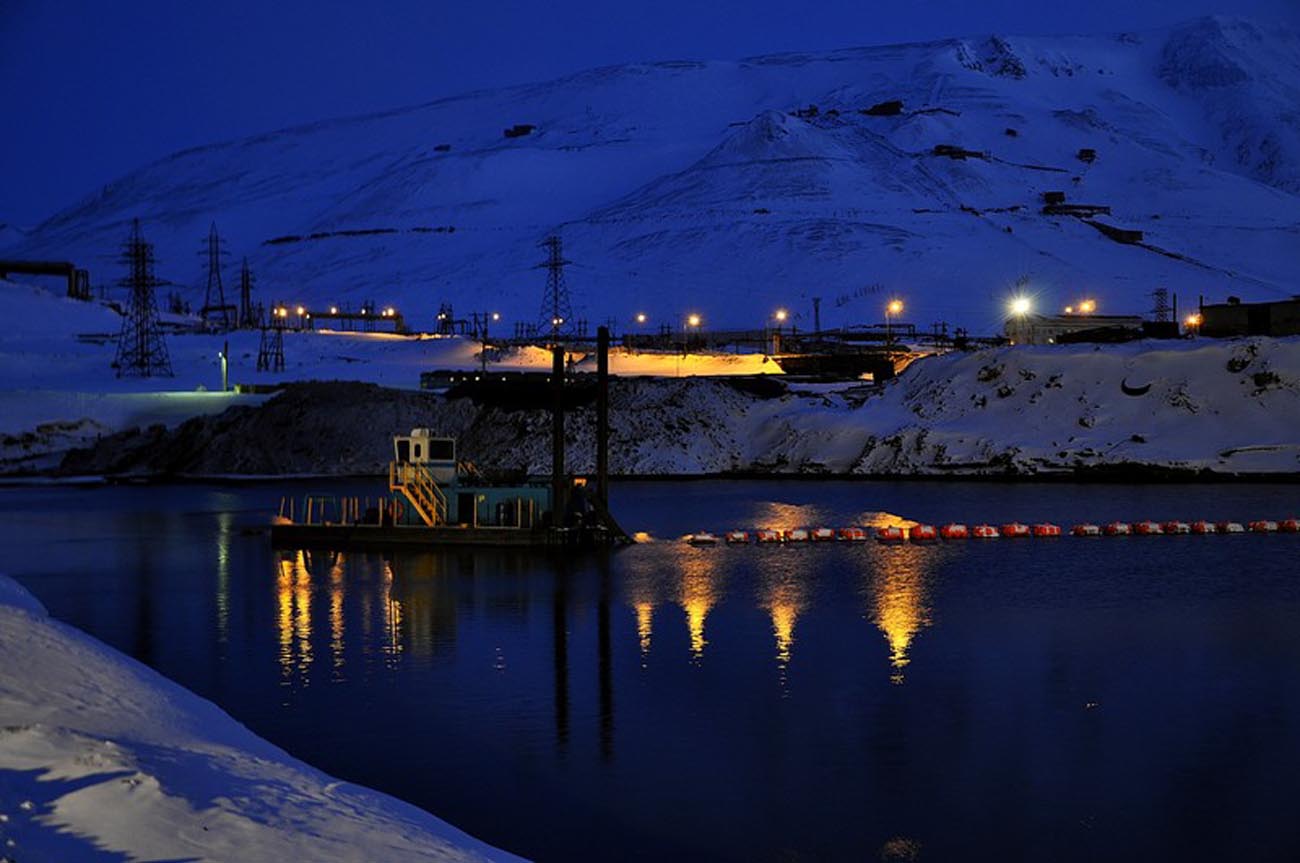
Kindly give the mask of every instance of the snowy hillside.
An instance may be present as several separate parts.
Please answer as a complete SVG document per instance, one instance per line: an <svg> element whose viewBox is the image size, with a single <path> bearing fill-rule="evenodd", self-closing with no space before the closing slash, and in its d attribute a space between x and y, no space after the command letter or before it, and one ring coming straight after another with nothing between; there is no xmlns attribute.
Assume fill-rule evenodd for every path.
<svg viewBox="0 0 1300 863"><path fill-rule="evenodd" d="M1300 339L1142 343L1099 349L1092 346L1015 347L939 356L919 361L881 390L862 386L789 383L783 380L622 378L611 381L610 469L624 475L692 475L735 472L896 475L1035 475L1147 468L1228 474L1300 474ZM192 419L173 431L129 432L105 439L96 449L69 454L62 467L68 473L259 474L300 473L381 474L391 457L390 435L423 425L459 438L461 455L481 466L550 472L549 414L541 410L517 410L361 384L317 384L293 387L260 408ZM586 408L570 417L567 426L571 469L582 473L594 470L594 411ZM278 444L286 427L313 428L314 434L290 452Z"/></svg>
<svg viewBox="0 0 1300 863"><path fill-rule="evenodd" d="M245 861L249 863L281 863L285 861L440 861L460 863L519 860L467 835L423 811L388 796L334 779L296 760L257 737L213 705L79 631L50 619L38 601L11 579L0 574L0 717L0 860L80 863L113 860Z"/></svg>
<svg viewBox="0 0 1300 863"><path fill-rule="evenodd" d="M761 57L735 62L676 62L597 69L552 82L463 95L404 110L325 122L183 152L116 180L15 240L6 253L72 259L91 269L94 284L114 282L115 251L136 216L159 247L160 275L187 286L197 306L203 277L195 252L211 221L228 237L233 258L250 257L262 299L312 303L393 303L425 327L441 301L502 312L505 326L536 320L544 280L537 241L558 229L575 264L567 273L579 312L594 323L649 313L649 327L678 326L687 310L703 314L706 326L759 325L777 306L790 306L800 326L811 324L811 297L821 297L824 324L878 322L886 295L904 296L908 319L926 328L940 319L985 332L1000 327L1004 298L1023 276L1046 309L1092 294L1107 312L1145 311L1152 288L1166 285L1188 304L1199 294L1265 299L1300 291L1300 37L1231 19L1210 18L1165 31L1072 37L976 37L931 43ZM1144 245L1121 245L1077 218L1041 214L1045 191L1064 191L1068 202L1109 206L1103 223L1144 232ZM903 112L887 117L862 112L888 100L902 100ZM945 143L973 152L964 159L934 154ZM515 138L502 133L518 123L536 127Z"/></svg>

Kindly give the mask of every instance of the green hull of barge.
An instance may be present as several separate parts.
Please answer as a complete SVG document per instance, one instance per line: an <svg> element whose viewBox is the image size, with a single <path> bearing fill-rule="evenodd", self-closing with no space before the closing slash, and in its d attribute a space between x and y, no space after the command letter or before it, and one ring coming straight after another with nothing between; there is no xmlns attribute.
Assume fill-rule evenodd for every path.
<svg viewBox="0 0 1300 863"><path fill-rule="evenodd" d="M597 529L573 529L559 530L482 526L351 525L274 524L271 528L272 546L283 549L289 548L326 547L333 549L360 548L382 549L395 547L432 549L455 547L545 547L581 544L608 544L608 532Z"/></svg>

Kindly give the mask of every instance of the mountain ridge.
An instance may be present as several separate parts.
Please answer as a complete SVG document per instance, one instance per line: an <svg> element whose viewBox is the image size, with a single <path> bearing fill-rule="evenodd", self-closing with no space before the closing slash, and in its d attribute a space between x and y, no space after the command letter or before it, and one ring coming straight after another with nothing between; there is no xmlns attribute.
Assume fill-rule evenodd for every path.
<svg viewBox="0 0 1300 863"><path fill-rule="evenodd" d="M639 310L671 328L686 311L700 311L712 325L759 326L777 306L791 306L800 325L809 324L811 297L853 298L825 309L828 324L877 322L882 294L905 296L911 318L927 329L932 319L989 331L1000 325L1004 297L1025 278L1046 309L1095 293L1108 311L1141 311L1154 288L1262 299L1295 293L1300 236L1300 113L1277 108L1300 103L1300 40L1290 31L1267 32L1241 19L1214 17L1143 33L1048 37L986 35L895 45L761 55L736 61L666 61L599 67L544 82L484 90L187 149L131 172L44 221L9 246L18 253L84 259L99 283L116 281L105 267L135 216L159 249L161 273L193 287L204 283L192 253L213 220L228 236L232 253L251 258L264 301L396 304L418 321L449 300L462 309L495 306L510 321L533 322L543 285L537 241L556 229L564 235L575 299L589 319L627 321ZM1111 206L1114 226L1143 231L1148 248L1118 245L1077 220L1040 214L1042 192L1060 188L1071 201ZM892 97L905 103L897 117L859 113ZM935 145L954 145L982 155L954 158L935 154ZM532 133L508 139L501 132L517 123L534 124ZM1095 163L1076 158L1084 148L1098 151Z"/></svg>

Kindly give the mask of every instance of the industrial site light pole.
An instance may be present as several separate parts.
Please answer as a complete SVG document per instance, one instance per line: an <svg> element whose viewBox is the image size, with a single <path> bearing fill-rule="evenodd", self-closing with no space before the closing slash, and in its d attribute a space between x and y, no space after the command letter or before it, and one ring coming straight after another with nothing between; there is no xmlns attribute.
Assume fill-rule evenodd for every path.
<svg viewBox="0 0 1300 863"><path fill-rule="evenodd" d="M489 337L489 322L499 322L501 317L498 312L484 312L472 312L471 316L475 333L479 338L481 346L480 356L481 368L482 373L486 374L488 341Z"/></svg>
<svg viewBox="0 0 1300 863"><path fill-rule="evenodd" d="M885 310L886 324L886 338L887 342L893 342L892 331L892 321L894 317L902 313L904 306L903 302L899 299L893 299L888 302Z"/></svg>

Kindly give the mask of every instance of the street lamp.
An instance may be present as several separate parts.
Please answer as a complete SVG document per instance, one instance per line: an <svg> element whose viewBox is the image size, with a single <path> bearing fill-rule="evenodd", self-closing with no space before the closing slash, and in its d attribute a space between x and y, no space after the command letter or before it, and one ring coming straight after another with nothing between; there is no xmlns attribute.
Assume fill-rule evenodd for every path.
<svg viewBox="0 0 1300 863"><path fill-rule="evenodd" d="M892 342L892 319L903 312L904 305L900 298L890 299L886 307L886 335L887 341Z"/></svg>
<svg viewBox="0 0 1300 863"><path fill-rule="evenodd" d="M228 354L229 352L228 341L223 343L223 347L218 356L221 364L222 390L223 393L228 392Z"/></svg>
<svg viewBox="0 0 1300 863"><path fill-rule="evenodd" d="M1079 303L1079 314L1091 314L1096 311L1097 305L1096 301L1091 299L1085 299Z"/></svg>
<svg viewBox="0 0 1300 863"><path fill-rule="evenodd" d="M471 313L475 333L479 336L481 344L480 358L482 372L486 376L487 354L489 335L489 323L501 320L499 312L484 312Z"/></svg>
<svg viewBox="0 0 1300 863"><path fill-rule="evenodd" d="M1202 313L1197 313L1193 313L1187 316L1184 322L1186 330L1198 333L1203 321Z"/></svg>
<svg viewBox="0 0 1300 863"><path fill-rule="evenodd" d="M645 324L648 320L647 316L644 312L640 312L635 315L635 320L637 324Z"/></svg>
<svg viewBox="0 0 1300 863"><path fill-rule="evenodd" d="M1028 314L1032 308L1032 302L1028 296L1017 296L1012 299L1009 304L1009 310L1014 316L1022 317Z"/></svg>

